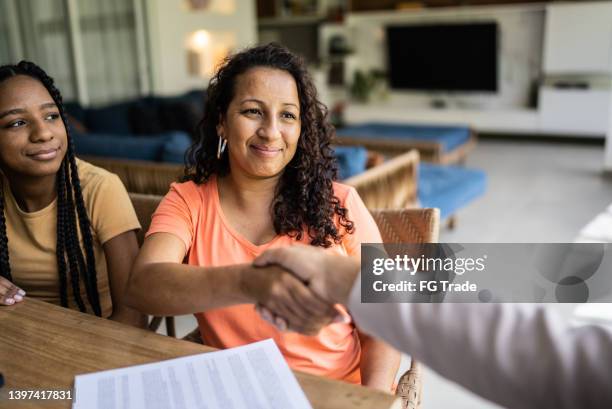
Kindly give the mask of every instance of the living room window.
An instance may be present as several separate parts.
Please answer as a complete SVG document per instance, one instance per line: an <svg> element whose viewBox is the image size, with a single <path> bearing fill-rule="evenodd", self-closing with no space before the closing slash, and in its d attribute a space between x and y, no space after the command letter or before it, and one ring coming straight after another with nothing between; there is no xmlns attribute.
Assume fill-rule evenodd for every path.
<svg viewBox="0 0 612 409"><path fill-rule="evenodd" d="M125 1L121 0L0 0L0 63L14 63L22 59L32 60L51 72L66 100L77 100L83 104L97 105L130 98L147 93L150 89L144 25L144 2L140 0Z"/></svg>

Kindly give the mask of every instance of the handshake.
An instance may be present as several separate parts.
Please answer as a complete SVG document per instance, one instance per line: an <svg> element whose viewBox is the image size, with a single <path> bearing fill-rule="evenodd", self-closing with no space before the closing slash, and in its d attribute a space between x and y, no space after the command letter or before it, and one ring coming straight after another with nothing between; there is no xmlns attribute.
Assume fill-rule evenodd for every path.
<svg viewBox="0 0 612 409"><path fill-rule="evenodd" d="M294 331L307 335L316 335L322 327L331 323L346 322L349 318L336 308L335 304L346 304L351 290L360 268L360 261L346 256L335 255L314 246L295 245L293 246L268 250L254 260L253 265L263 273L263 270L256 267L266 267L266 273L261 275L262 279L246 280L242 283L246 292L252 294L257 301L257 309L262 318L282 330Z"/></svg>

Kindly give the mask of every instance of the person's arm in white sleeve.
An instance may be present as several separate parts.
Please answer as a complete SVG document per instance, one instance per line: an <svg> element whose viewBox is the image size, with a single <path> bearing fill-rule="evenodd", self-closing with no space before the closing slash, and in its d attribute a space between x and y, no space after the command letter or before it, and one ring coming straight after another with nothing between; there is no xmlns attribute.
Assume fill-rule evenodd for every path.
<svg viewBox="0 0 612 409"><path fill-rule="evenodd" d="M443 376L490 400L510 408L612 408L612 331L596 326L571 327L560 317L545 310L542 306L522 304L362 304L360 298L360 278L356 279L350 296L348 306L356 322L365 331L380 337L395 347L410 354L413 358L422 362Z"/></svg>

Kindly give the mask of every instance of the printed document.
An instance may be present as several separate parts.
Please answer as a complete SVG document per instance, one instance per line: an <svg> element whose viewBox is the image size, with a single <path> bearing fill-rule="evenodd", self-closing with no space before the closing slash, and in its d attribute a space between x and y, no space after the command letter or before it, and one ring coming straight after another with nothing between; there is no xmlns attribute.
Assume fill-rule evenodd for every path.
<svg viewBox="0 0 612 409"><path fill-rule="evenodd" d="M297 381L273 340L269 339L244 346L216 352L212 352L147 364L76 376L73 409L246 409L303 409L312 408Z"/></svg>

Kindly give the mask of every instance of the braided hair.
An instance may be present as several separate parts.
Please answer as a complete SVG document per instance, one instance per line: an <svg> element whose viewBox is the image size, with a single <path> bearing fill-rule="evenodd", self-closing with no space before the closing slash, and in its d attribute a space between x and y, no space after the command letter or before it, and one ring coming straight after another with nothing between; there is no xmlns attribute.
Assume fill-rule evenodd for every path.
<svg viewBox="0 0 612 409"><path fill-rule="evenodd" d="M55 86L52 78L48 76L44 70L32 62L22 61L15 65L5 65L0 67L0 83L13 77L21 75L28 76L41 82L49 93L57 107L66 130L67 138L67 150L56 176L57 203L57 236L56 255L60 286L60 298L62 306L68 307L68 278L70 281L74 300L80 311L85 312L86 308L80 294L80 279L84 281L88 301L93 311L97 316L101 316L101 308L97 286L97 282L91 225L85 208L80 181L78 174L74 146L60 92ZM8 241L4 211L4 190L0 188L0 276L12 280L8 249ZM78 235L79 230L82 237L83 245L82 249Z"/></svg>

